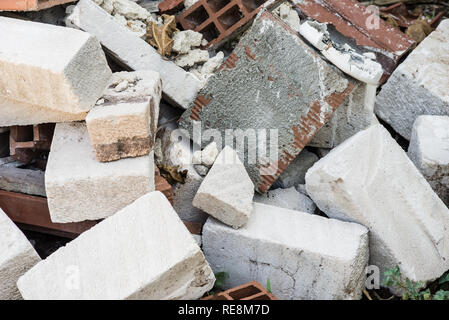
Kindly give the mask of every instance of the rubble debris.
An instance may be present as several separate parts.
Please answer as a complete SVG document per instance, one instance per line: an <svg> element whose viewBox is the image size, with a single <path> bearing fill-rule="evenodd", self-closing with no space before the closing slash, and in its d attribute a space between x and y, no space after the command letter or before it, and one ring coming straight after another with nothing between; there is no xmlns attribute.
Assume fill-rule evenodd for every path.
<svg viewBox="0 0 449 320"><path fill-rule="evenodd" d="M340 144L344 141L358 132L363 130L374 124L379 123L374 113L374 105L376 96L377 86L373 85L369 85L362 82L356 81L354 90L345 98L341 105L332 115L330 119L319 131L308 144L307 146L323 148L332 148Z"/></svg>
<svg viewBox="0 0 449 320"><path fill-rule="evenodd" d="M308 194L321 210L332 218L361 223L370 230L370 263L379 267L381 276L387 268L399 266L403 275L413 281L431 281L442 275L449 267L449 239L447 230L449 230L449 211L415 167L401 148L382 125L375 125L357 134L340 145L315 164L306 174L306 186Z"/></svg>
<svg viewBox="0 0 449 320"><path fill-rule="evenodd" d="M284 2L272 12L276 14L276 15L280 17L280 19L286 23L290 28L296 32L300 32L300 27L301 25L299 16L297 11L292 7L291 3L287 2Z"/></svg>
<svg viewBox="0 0 449 320"><path fill-rule="evenodd" d="M210 1L204 0L199 0L192 5L177 16L177 22L180 23L184 30L193 30L201 33L208 42L207 47L216 46L220 46L222 42L231 40L244 26L253 20L261 9L265 8L265 0L248 1L236 0L229 1L225 0ZM269 1L267 7L271 8L277 1Z"/></svg>
<svg viewBox="0 0 449 320"><path fill-rule="evenodd" d="M401 57L409 51L415 42L403 33L376 16L372 11L356 0L304 0L296 2L296 6L304 16L314 20L321 24L326 24L328 27L330 43L333 47L337 45L338 50L334 48L329 53L330 59L345 71L353 72L355 66L346 62L353 62L353 58L357 59L356 53L365 57L363 60L367 63L375 65L365 58L368 56L363 53L369 53L368 57L375 57L375 61L383 66L383 75L379 82L384 83L395 68ZM344 52L339 52L340 48L349 48L350 54ZM316 37L317 42L323 49L320 37ZM372 74L372 80L376 79L377 75L377 71ZM308 28L308 31L313 32L312 28ZM363 68L366 64L358 65ZM303 23L302 26L311 26ZM318 36L318 32L314 34Z"/></svg>
<svg viewBox="0 0 449 320"><path fill-rule="evenodd" d="M184 30L186 31L181 31L174 33L173 40L173 44L172 51L182 54L187 54L192 48L196 47L200 47L204 36L200 33L190 30Z"/></svg>
<svg viewBox="0 0 449 320"><path fill-rule="evenodd" d="M50 148L55 126L56 125L51 123L49 124L42 124L31 126L14 126L10 127L10 137L9 141L10 151L9 153L12 158L25 164L32 162L40 152L48 152Z"/></svg>
<svg viewBox="0 0 449 320"><path fill-rule="evenodd" d="M47 202L47 199L39 196L34 196L18 193L0 190L0 206L9 217L12 220L23 230L37 231L48 234L71 239L75 238L85 231L89 229L97 223L96 221L85 221L73 223L53 223L51 220Z"/></svg>
<svg viewBox="0 0 449 320"><path fill-rule="evenodd" d="M95 38L87 33L62 27L8 18L0 16L0 35L5 46L0 55L0 59L2 66L0 73L0 126L36 124L53 120L69 121L73 118L84 119L87 113L93 106L107 85L111 73L100 45ZM35 122L35 111L43 118L41 122ZM52 116L52 112L61 117L59 120ZM48 109L49 115L47 119L45 114ZM25 110L32 114L21 113ZM70 117L68 119L64 117L67 113Z"/></svg>
<svg viewBox="0 0 449 320"><path fill-rule="evenodd" d="M173 45L174 44L173 35L177 30L176 26L175 17L163 14L161 17L163 21L163 25L159 25L157 22L149 22L147 29L146 41L151 45L157 49L159 53L163 56L170 56L172 51Z"/></svg>
<svg viewBox="0 0 449 320"><path fill-rule="evenodd" d="M251 214L252 208L252 202L254 195L254 186L236 152L231 147L226 146L220 153L216 159L214 164L201 184L193 200L193 206L198 208L226 224L235 228L239 228L246 224Z"/></svg>
<svg viewBox="0 0 449 320"><path fill-rule="evenodd" d="M201 151L199 150L193 153L193 155L192 160L194 164L201 164L208 167L211 167L214 163L220 152L218 149L216 142L213 142L208 145Z"/></svg>
<svg viewBox="0 0 449 320"><path fill-rule="evenodd" d="M433 31L432 28L428 22L424 20L421 20L417 19L413 24L409 26L406 32L407 35L411 38L417 43L421 42Z"/></svg>
<svg viewBox="0 0 449 320"><path fill-rule="evenodd" d="M273 188L281 188L285 189L293 187L305 183L305 175L308 169L313 166L314 163L319 160L318 156L304 148L299 154L291 163L283 173L279 177L273 185Z"/></svg>
<svg viewBox="0 0 449 320"><path fill-rule="evenodd" d="M126 72L114 73L109 86L95 107L91 110L86 118L87 129L98 161L104 162L117 160L123 158L147 155L153 148L156 134L159 111L159 105L162 93L162 83L158 73L151 71L138 71L136 72Z"/></svg>
<svg viewBox="0 0 449 320"><path fill-rule="evenodd" d="M98 224L39 263L18 280L18 286L22 296L27 299L197 299L213 287L215 278L200 249L167 200L160 192L153 192L143 196L128 206ZM67 286L68 276L76 276L76 281Z"/></svg>
<svg viewBox="0 0 449 320"><path fill-rule="evenodd" d="M424 115L417 118L413 126L409 149L408 150L408 156L430 184L433 189L444 203L449 207L449 150L448 146L449 132L449 117L445 116L430 116Z"/></svg>
<svg viewBox="0 0 449 320"><path fill-rule="evenodd" d="M316 210L316 206L312 200L306 195L296 190L295 187L289 187L291 188L270 190L263 194L262 195L256 194L254 198L254 202L261 203L282 208L313 214Z"/></svg>
<svg viewBox="0 0 449 320"><path fill-rule="evenodd" d="M195 65L195 64L207 62L209 59L209 54L207 50L195 49L190 51L187 54L179 56L175 61L176 64L181 67L191 67Z"/></svg>
<svg viewBox="0 0 449 320"><path fill-rule="evenodd" d="M162 177L156 169L155 178L155 190L159 191L164 194L171 204L173 205L174 198L173 195L172 187L167 181L167 180Z"/></svg>
<svg viewBox="0 0 449 320"><path fill-rule="evenodd" d="M183 0L164 0L160 2L158 6L160 12L162 13L169 14L182 10L184 7L184 5Z"/></svg>
<svg viewBox="0 0 449 320"><path fill-rule="evenodd" d="M264 300L278 300L275 296L266 289L259 283L255 281L250 282L231 289L212 295L206 297L199 300L247 300L251 301Z"/></svg>
<svg viewBox="0 0 449 320"><path fill-rule="evenodd" d="M79 28L97 37L102 44L113 57L133 70L150 70L159 72L161 76L163 89L166 99L175 105L183 108L187 108L190 102L193 101L201 85L200 80L176 65L171 61L164 60L162 56L150 45L143 40L133 34L131 31L115 22L113 17L90 0L80 0L66 20L67 25Z"/></svg>
<svg viewBox="0 0 449 320"><path fill-rule="evenodd" d="M211 128L219 130L225 138L225 130L231 129L244 131L250 128L256 131L274 128L278 130L279 145L277 154L255 161L248 161L248 154L239 154L258 192L265 193L269 188L337 109L354 88L353 81L328 64L302 41L297 34L271 13L265 11L257 18L219 71L209 79L206 85L198 94L195 100L181 117L179 126L192 132L194 124L201 125L202 132Z"/></svg>
<svg viewBox="0 0 449 320"><path fill-rule="evenodd" d="M75 0L21 0L23 1L17 0L2 0L0 4L0 11L35 11L47 9L54 6L77 1Z"/></svg>
<svg viewBox="0 0 449 320"><path fill-rule="evenodd" d="M203 247L204 253L214 272L226 272L230 275L224 282L224 288L229 288L253 280L265 282L268 277L272 283L277 283L272 289L273 294L280 299L290 300L305 299L360 299L365 281L365 270L368 260L368 230L363 226L353 223L349 223L267 205L254 203L254 210L247 224L238 230L229 227L212 218L208 219L203 229Z"/></svg>
<svg viewBox="0 0 449 320"><path fill-rule="evenodd" d="M44 178L44 172L40 170L36 170L15 168L0 165L0 190L4 190L26 194L32 195L36 195L46 197Z"/></svg>
<svg viewBox="0 0 449 320"><path fill-rule="evenodd" d="M449 54L449 18L441 22L438 28L427 37L398 67L377 96L375 107L375 111L378 116L394 128L396 132L406 139L410 140L413 123L419 115L449 115L449 95L447 90L449 81L449 63L446 58Z"/></svg>
<svg viewBox="0 0 449 320"><path fill-rule="evenodd" d="M16 285L17 280L40 260L39 256L25 236L13 222L8 217L0 208L0 300L13 300L22 299L21 295Z"/></svg>
<svg viewBox="0 0 449 320"><path fill-rule="evenodd" d="M141 196L155 189L154 180L154 152L142 157L123 159L117 161L104 163L98 162L91 144L85 123L69 123L67 124L57 124L45 174L45 183L51 217L52 221L62 223L101 219L109 216L128 205Z"/></svg>

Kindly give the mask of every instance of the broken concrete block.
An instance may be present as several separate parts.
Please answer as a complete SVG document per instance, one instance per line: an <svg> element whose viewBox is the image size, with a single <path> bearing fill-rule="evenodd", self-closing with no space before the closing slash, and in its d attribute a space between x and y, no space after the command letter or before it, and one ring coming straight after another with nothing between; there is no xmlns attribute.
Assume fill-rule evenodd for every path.
<svg viewBox="0 0 449 320"><path fill-rule="evenodd" d="M273 294L280 299L296 300L301 299L360 299L365 280L365 270L368 260L368 230L363 226L353 223L349 223L291 210L255 203L253 213L247 224L239 230L230 228L216 220L209 218L203 228L203 251L214 272L226 272L230 275L224 282L224 288L230 288L254 280L264 284L270 278Z"/></svg>
<svg viewBox="0 0 449 320"><path fill-rule="evenodd" d="M45 182L49 208L52 221L60 223L75 222L86 220L98 220L109 216L131 203L141 196L154 190L154 155L152 151L149 155L136 158L122 159L118 161L103 163L98 162L90 141L85 123L71 123L69 124L57 124L54 135L45 175Z"/></svg>
<svg viewBox="0 0 449 320"><path fill-rule="evenodd" d="M215 278L200 249L163 194L159 192L152 192L141 197L131 204L93 227L34 267L18 280L18 288L25 299L195 299L199 298L213 287Z"/></svg>
<svg viewBox="0 0 449 320"><path fill-rule="evenodd" d="M203 63L209 60L209 54L207 50L195 49L193 49L186 54L179 56L175 61L176 64L181 67L191 67L199 63Z"/></svg>
<svg viewBox="0 0 449 320"><path fill-rule="evenodd" d="M236 152L227 145L218 156L215 162L199 188L193 200L193 205L211 215L217 219L235 228L238 228L246 224L250 216L252 209L252 202L254 194L254 186Z"/></svg>
<svg viewBox="0 0 449 320"><path fill-rule="evenodd" d="M192 160L194 164L202 164L209 167L212 166L216 159L219 153L216 142L212 142L202 150L194 151Z"/></svg>
<svg viewBox="0 0 449 320"><path fill-rule="evenodd" d="M186 54L194 47L200 47L203 38L203 34L190 30L186 30L184 31L180 31L175 33L173 37L173 46L172 51L182 54Z"/></svg>
<svg viewBox="0 0 449 320"><path fill-rule="evenodd" d="M20 124L34 118L34 115L22 114L16 114L24 109L23 105L29 106L27 111L35 110L42 112L49 111L60 115L67 114L72 117L79 118L85 117L87 112L91 109L106 87L112 73L107 64L105 56L97 39L87 33L62 27L10 18L0 17L0 36L4 45L0 54L0 98L1 102L0 115L0 125L10 125L12 116L24 118ZM18 104L17 111L15 104Z"/></svg>
<svg viewBox="0 0 449 320"><path fill-rule="evenodd" d="M110 85L95 107L91 110L86 118L86 122L91 142L94 148L97 159L101 162L117 160L121 158L144 156L149 153L153 147L157 130L157 124L159 112L159 105L162 92L160 75L156 72L150 71L139 71L137 72L122 72L114 74Z"/></svg>
<svg viewBox="0 0 449 320"><path fill-rule="evenodd" d="M210 77L205 87L198 93L197 97L180 119L179 126L192 132L195 125L200 126L203 134L210 129L218 132L226 145L234 145L234 140L248 138L248 148L235 147L259 193L265 193L275 181L332 115L354 88L353 81L325 61L312 49L290 28L278 18L265 10L256 19L251 27L242 37L239 43L220 70ZM270 146L270 155L265 155L260 150L263 145ZM226 140L226 133L229 129L236 139ZM197 141L193 142L205 144L210 141Z"/></svg>
<svg viewBox="0 0 449 320"><path fill-rule="evenodd" d="M418 117L414 124L411 137L408 153L409 157L430 184L434 190L447 206L449 206L449 116L433 116L425 115Z"/></svg>
<svg viewBox="0 0 449 320"><path fill-rule="evenodd" d="M370 230L370 263L379 267L382 275L387 268L399 266L403 276L413 281L429 281L438 278L449 268L449 211L388 131L380 125L375 125L351 137L315 164L306 174L306 186L308 194L321 210L332 218L361 223Z"/></svg>
<svg viewBox="0 0 449 320"><path fill-rule="evenodd" d="M295 187L292 187L287 189L281 189L270 190L265 193L261 195L257 193L254 197L254 202L262 203L273 206L287 209L314 214L316 206L312 200L306 195L296 190Z"/></svg>
<svg viewBox="0 0 449 320"><path fill-rule="evenodd" d="M292 187L305 183L305 175L308 169L313 166L313 164L319 160L318 156L308 150L304 149L291 163L287 168L280 176L273 186L274 187L286 189Z"/></svg>
<svg viewBox="0 0 449 320"><path fill-rule="evenodd" d="M44 177L44 172L40 170L34 170L9 167L5 165L0 165L0 190L4 190L8 191L15 192L32 195L36 195L46 197Z"/></svg>
<svg viewBox="0 0 449 320"><path fill-rule="evenodd" d="M449 54L449 18L441 22L438 28L427 37L398 67L377 96L375 111L377 115L393 127L395 131L408 140L410 140L413 123L419 115L449 115L449 95L447 90L449 83L449 62L446 58Z"/></svg>
<svg viewBox="0 0 449 320"><path fill-rule="evenodd" d="M173 206L178 214L182 220L194 222L199 222L203 223L207 218L207 214L201 210L197 208L192 205L193 200L204 178L197 173L194 169L189 169L184 183L177 183L173 186L174 202Z"/></svg>
<svg viewBox="0 0 449 320"><path fill-rule="evenodd" d="M41 260L31 244L25 236L13 222L9 218L0 208L0 300L12 300L23 299L17 287L16 283L20 276L21 276L37 263Z"/></svg>
<svg viewBox="0 0 449 320"><path fill-rule="evenodd" d="M374 113L374 104L377 90L377 86L367 84L357 81L354 89L343 102L341 106L333 113L330 119L313 138L307 146L323 148L332 148L338 145L350 137L374 124L379 123Z"/></svg>
<svg viewBox="0 0 449 320"><path fill-rule="evenodd" d="M124 26L119 25L112 16L105 11L90 0L80 0L74 8L72 13L67 17L66 22L69 26L74 26L95 35L106 49L111 52L113 57L123 64L134 70L152 70L160 73L162 80L163 91L168 99L173 103L185 109L195 97L201 85L200 81L196 77L177 66L171 61L164 60L162 56L155 49Z"/></svg>

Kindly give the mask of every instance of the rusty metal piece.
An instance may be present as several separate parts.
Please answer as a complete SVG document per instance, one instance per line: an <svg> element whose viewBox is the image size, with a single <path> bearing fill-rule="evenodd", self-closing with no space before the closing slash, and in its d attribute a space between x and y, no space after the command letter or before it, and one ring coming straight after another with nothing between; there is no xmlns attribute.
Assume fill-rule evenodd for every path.
<svg viewBox="0 0 449 320"><path fill-rule="evenodd" d="M27 164L34 160L38 153L42 151L49 151L50 149L55 126L55 124L38 124L40 125L28 126L14 126L10 127L10 155L16 160Z"/></svg>
<svg viewBox="0 0 449 320"><path fill-rule="evenodd" d="M177 18L177 22L179 22L185 30L190 29L202 33L204 38L209 42L207 47L218 45L223 41L235 34L255 18L256 14L261 10L266 0L200 0L180 14Z"/></svg>
<svg viewBox="0 0 449 320"><path fill-rule="evenodd" d="M0 0L0 11L37 11L47 9L51 7L71 2L75 2L77 0Z"/></svg>
<svg viewBox="0 0 449 320"><path fill-rule="evenodd" d="M322 23L333 24L340 37L334 37L337 38L346 37L349 43L352 41L357 48L362 52L373 52L376 56L378 62L382 65L384 72L381 82L385 82L394 70L402 56L410 50L414 45L414 41L402 32L376 16L362 4L355 0L304 0L296 4L303 16L308 17Z"/></svg>
<svg viewBox="0 0 449 320"><path fill-rule="evenodd" d="M256 281L253 281L234 288L218 293L214 295L205 297L200 299L201 300L251 300L278 300L274 295L266 290L261 284Z"/></svg>

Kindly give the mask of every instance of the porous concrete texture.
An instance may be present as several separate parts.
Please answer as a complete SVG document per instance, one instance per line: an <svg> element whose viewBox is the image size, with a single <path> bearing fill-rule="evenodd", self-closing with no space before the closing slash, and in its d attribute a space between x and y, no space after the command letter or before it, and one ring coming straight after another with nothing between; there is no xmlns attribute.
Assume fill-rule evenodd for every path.
<svg viewBox="0 0 449 320"><path fill-rule="evenodd" d="M32 195L36 195L46 197L44 177L44 172L40 170L34 170L18 168L11 167L0 163L0 190L4 190L8 191L15 192Z"/></svg>
<svg viewBox="0 0 449 320"><path fill-rule="evenodd" d="M45 183L51 219L54 222L62 223L101 219L109 216L131 203L141 196L154 190L154 153L152 152L148 155L136 158L122 159L118 161L103 163L98 162L91 144L85 123L80 123L57 124L54 135L45 175Z"/></svg>
<svg viewBox="0 0 449 320"><path fill-rule="evenodd" d="M374 104L376 96L376 90L377 86L368 85L359 81L355 81L355 89L345 99L342 104L333 114L330 119L311 140L308 144L308 146L324 148L333 148L358 132L363 130L374 124L379 123L374 113Z"/></svg>
<svg viewBox="0 0 449 320"><path fill-rule="evenodd" d="M38 264L19 279L18 286L25 299L197 299L212 288L215 278L199 247L163 194L158 191L147 194L82 234L64 247L59 249L45 260Z"/></svg>
<svg viewBox="0 0 449 320"><path fill-rule="evenodd" d="M12 300L23 299L17 287L16 283L20 276L21 276L37 263L41 260L31 244L25 236L13 222L9 218L0 208L0 300Z"/></svg>
<svg viewBox="0 0 449 320"><path fill-rule="evenodd" d="M233 130L234 140L247 137L248 152L244 152L243 148L235 147L257 190L264 194L330 117L354 88L353 81L322 59L317 53L301 40L297 33L269 12L263 11L256 19L251 27L243 36L231 55L227 59L222 68L213 75L181 118L179 126L192 132L194 124L200 125L203 133L208 129L218 129L225 144L233 146L234 141L226 141L226 130ZM267 148L273 144L271 155L266 155L262 150L264 143ZM248 159L250 155L259 155L254 159ZM275 131L272 136L270 130Z"/></svg>
<svg viewBox="0 0 449 320"><path fill-rule="evenodd" d="M123 64L134 70L152 70L160 73L162 80L163 91L167 98L173 103L185 109L195 97L201 85L201 81L193 75L185 71L170 61L165 60L157 51L142 39L137 36L131 31L116 22L113 17L93 2L89 0L80 0L66 20L67 25L76 27L90 33L98 38L101 43L111 55Z"/></svg>
<svg viewBox="0 0 449 320"><path fill-rule="evenodd" d="M97 159L102 162L117 160L123 158L143 156L149 153L154 145L159 113L159 107L162 91L162 85L159 73L151 71L140 71L136 72L125 72L115 73L107 90L95 107L91 110L86 118L86 122L89 134Z"/></svg>
<svg viewBox="0 0 449 320"><path fill-rule="evenodd" d="M305 183L305 175L308 169L313 166L314 163L319 160L318 156L312 152L311 152L306 149L304 149L291 163L288 168L284 171L273 185L273 187L284 188L284 189L296 186Z"/></svg>
<svg viewBox="0 0 449 320"><path fill-rule="evenodd" d="M194 164L201 164L208 167L212 166L216 159L220 151L218 149L216 142L213 142L208 145L202 150L195 151L193 154L193 158L192 159Z"/></svg>
<svg viewBox="0 0 449 320"><path fill-rule="evenodd" d="M267 191L266 193L261 195L257 193L254 197L254 201L260 203L287 209L314 214L316 206L312 200L306 195L296 190L294 186L286 189L280 189L282 188Z"/></svg>
<svg viewBox="0 0 449 320"><path fill-rule="evenodd" d="M377 115L393 127L395 131L408 140L410 140L413 123L419 115L449 115L449 66L447 58L449 54L449 18L441 22L438 28L423 41L418 46L394 72L377 97L375 111Z"/></svg>
<svg viewBox="0 0 449 320"><path fill-rule="evenodd" d="M387 268L399 267L403 276L413 281L429 281L438 278L449 268L449 211L402 149L382 125L376 125L360 132L337 147L313 166L306 174L306 186L308 194L321 210L329 217L361 223L370 230L370 264L378 266L382 275Z"/></svg>
<svg viewBox="0 0 449 320"><path fill-rule="evenodd" d="M247 223L252 211L252 202L254 195L254 186L246 171L245 167L239 158L237 153L230 147L226 146L219 154L204 180L201 184L193 200L193 205L226 224L236 228L241 227Z"/></svg>
<svg viewBox="0 0 449 320"><path fill-rule="evenodd" d="M0 34L3 45L0 55L0 100L2 100L0 112L1 125L11 124L11 119L25 104L32 110L48 109L57 113L66 113L74 117L85 117L87 111L91 109L107 85L111 75L111 71L108 66L99 42L90 34L80 31L52 25L2 17L0 17ZM3 109L15 109L15 103L19 104L18 110L7 111ZM29 116L22 114L25 119Z"/></svg>
<svg viewBox="0 0 449 320"><path fill-rule="evenodd" d="M449 206L449 116L435 116L425 115L418 117L413 126L409 149L408 150L408 156L430 184L434 190L447 206Z"/></svg>
<svg viewBox="0 0 449 320"><path fill-rule="evenodd" d="M363 226L267 205L255 203L253 213L247 224L237 231L210 217L204 226L202 239L204 253L214 272L227 272L230 276L223 282L226 289L254 280L265 284L270 278L272 292L277 298L290 300L307 299L360 299L365 280L365 267L368 261L368 230Z"/></svg>

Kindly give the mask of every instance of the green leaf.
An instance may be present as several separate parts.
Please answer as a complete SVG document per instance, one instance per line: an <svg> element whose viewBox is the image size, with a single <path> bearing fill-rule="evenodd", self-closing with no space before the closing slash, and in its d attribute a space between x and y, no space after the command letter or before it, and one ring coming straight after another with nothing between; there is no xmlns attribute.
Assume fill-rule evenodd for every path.
<svg viewBox="0 0 449 320"><path fill-rule="evenodd" d="M439 280L439 283L440 285L445 283L449 282L449 273L446 273L446 274L442 276Z"/></svg>
<svg viewBox="0 0 449 320"><path fill-rule="evenodd" d="M272 293L271 288L271 283L269 278L267 278L267 281L266 288L268 292L268 293Z"/></svg>
<svg viewBox="0 0 449 320"><path fill-rule="evenodd" d="M440 290L436 292L433 298L433 300L449 300L449 291L441 290Z"/></svg>

